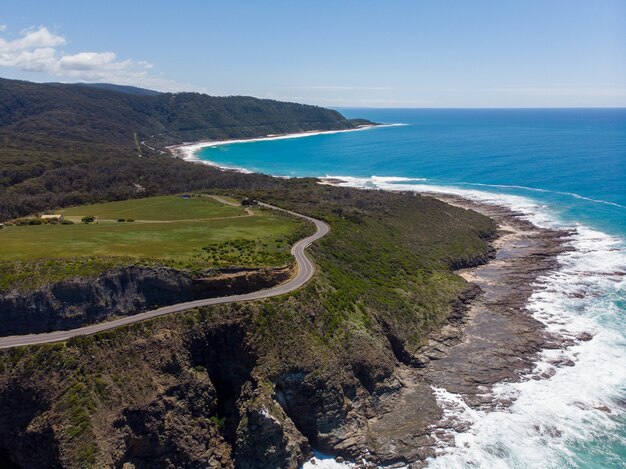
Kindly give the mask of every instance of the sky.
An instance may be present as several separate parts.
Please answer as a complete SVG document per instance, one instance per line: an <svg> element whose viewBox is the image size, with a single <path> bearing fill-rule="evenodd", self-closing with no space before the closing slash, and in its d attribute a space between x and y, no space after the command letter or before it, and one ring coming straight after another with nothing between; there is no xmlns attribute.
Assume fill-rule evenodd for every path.
<svg viewBox="0 0 626 469"><path fill-rule="evenodd" d="M133 85L164 91L196 91L213 95L246 95L335 107L626 107L626 0L344 0L288 1L186 0L170 1L66 0L62 1L0 0L0 77L42 82L104 82Z"/></svg>

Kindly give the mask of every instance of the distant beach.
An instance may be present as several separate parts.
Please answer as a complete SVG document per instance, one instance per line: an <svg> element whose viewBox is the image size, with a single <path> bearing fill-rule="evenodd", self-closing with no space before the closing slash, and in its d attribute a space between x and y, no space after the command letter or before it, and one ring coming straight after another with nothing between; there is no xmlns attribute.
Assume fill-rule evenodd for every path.
<svg viewBox="0 0 626 469"><path fill-rule="evenodd" d="M196 153L203 148L242 143L250 143L254 142L290 139L308 137L360 131L383 127L401 126L406 125L401 123L396 123L392 124L381 124L363 125L353 129L318 131L284 134L270 134L264 137L253 138L249 139L238 139L214 141L207 140L207 141L192 142L166 147L174 156L188 161L192 161L219 167L219 168L240 171L246 173L252 172L243 168L232 167L197 158Z"/></svg>

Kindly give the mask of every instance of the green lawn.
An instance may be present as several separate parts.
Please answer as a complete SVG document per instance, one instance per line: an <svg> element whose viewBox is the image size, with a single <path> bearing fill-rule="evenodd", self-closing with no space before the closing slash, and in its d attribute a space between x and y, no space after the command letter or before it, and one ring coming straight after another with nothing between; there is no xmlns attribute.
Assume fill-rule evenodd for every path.
<svg viewBox="0 0 626 469"><path fill-rule="evenodd" d="M140 199L136 199L67 208L57 211L70 219L86 216L95 216L102 219L115 220L122 218L140 220L179 220L212 218L242 216L246 214L243 208L222 204L209 197L195 197L188 199L178 196L163 196Z"/></svg>
<svg viewBox="0 0 626 469"><path fill-rule="evenodd" d="M294 230L296 223L286 219L274 217L264 212L251 217L189 222L155 223L136 223L53 225L8 227L0 232L0 260L17 260L87 256L120 256L182 259L198 253L204 247L213 243L241 239L268 241L287 236Z"/></svg>
<svg viewBox="0 0 626 469"><path fill-rule="evenodd" d="M78 223L66 225L6 226L0 233L0 291L12 288L30 289L49 282L82 275L92 276L116 265L140 264L145 265L160 264L182 269L201 270L214 267L239 266L255 267L278 266L291 262L290 245L312 229L308 224L282 216L276 212L255 207L251 216L241 208L222 204L208 197L185 199L170 196L76 207L61 212L70 216L95 215L104 219L135 218L133 223L106 222L87 224Z"/></svg>

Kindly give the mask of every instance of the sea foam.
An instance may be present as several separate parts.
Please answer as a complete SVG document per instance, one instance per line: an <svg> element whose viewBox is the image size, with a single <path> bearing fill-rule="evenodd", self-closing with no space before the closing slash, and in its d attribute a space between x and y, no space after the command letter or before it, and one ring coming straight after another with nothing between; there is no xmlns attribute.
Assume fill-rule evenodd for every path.
<svg viewBox="0 0 626 469"><path fill-rule="evenodd" d="M608 467L624 467L624 460L618 460L615 451L602 451L603 445L626 448L624 432L624 401L626 377L626 321L622 312L626 302L626 249L623 240L579 224L573 225L565 223L545 205L525 197L451 187L417 184L395 183L399 178L383 181L372 178L345 178L342 184L347 186L453 194L483 203L509 207L539 227L573 230L568 242L572 249L558 256L559 269L538 279L526 307L528 312L545 325L548 332L571 340L575 344L568 348L542 351L533 371L516 383L500 383L493 388L494 398L514 401L511 406L491 411L473 409L459 396L442 389L434 389L437 399L445 414L469 424L469 429L460 433L453 432L454 447L441 440L438 457L429 460L429 468L517 468ZM594 336L590 341L575 340L583 332ZM607 440L598 445L598 437ZM542 374L551 378L538 378Z"/></svg>

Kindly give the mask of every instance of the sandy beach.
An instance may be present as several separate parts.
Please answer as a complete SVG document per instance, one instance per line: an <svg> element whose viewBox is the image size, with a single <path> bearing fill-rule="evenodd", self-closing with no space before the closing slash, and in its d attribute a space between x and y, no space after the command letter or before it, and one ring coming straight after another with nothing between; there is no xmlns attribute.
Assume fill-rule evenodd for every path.
<svg viewBox="0 0 626 469"><path fill-rule="evenodd" d="M320 135L327 135L341 133L361 131L384 127L401 126L405 124L375 124L373 125L364 125L353 129L320 131L314 131L297 133L274 135L271 134L264 137L253 138L249 139L238 139L214 141L205 141L184 143L167 147L174 157L178 157L187 161L195 161L219 167L223 169L228 169L249 172L242 168L237 168L227 167L208 161L199 159L194 155L202 148L241 143L249 143L263 141L281 140L288 139L310 137Z"/></svg>

